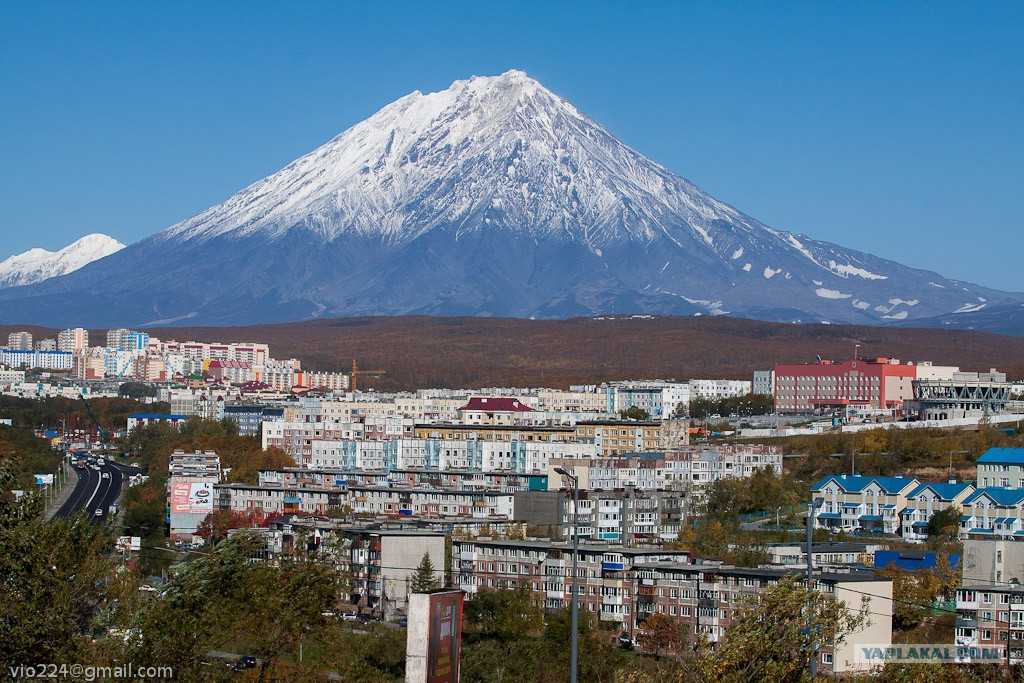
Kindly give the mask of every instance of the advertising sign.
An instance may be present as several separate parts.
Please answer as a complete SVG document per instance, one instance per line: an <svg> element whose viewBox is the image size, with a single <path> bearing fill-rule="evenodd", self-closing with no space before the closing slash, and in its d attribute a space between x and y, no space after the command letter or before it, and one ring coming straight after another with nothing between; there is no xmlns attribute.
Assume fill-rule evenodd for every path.
<svg viewBox="0 0 1024 683"><path fill-rule="evenodd" d="M213 508L213 485L207 482L184 480L172 481L170 488L170 505L172 513L210 513Z"/></svg>
<svg viewBox="0 0 1024 683"><path fill-rule="evenodd" d="M35 474L34 476L36 485L41 486L52 485L54 481L54 474Z"/></svg>
<svg viewBox="0 0 1024 683"><path fill-rule="evenodd" d="M463 594L460 590L429 594L428 650L427 663L427 683L457 683L459 679L461 639L462 631Z"/></svg>

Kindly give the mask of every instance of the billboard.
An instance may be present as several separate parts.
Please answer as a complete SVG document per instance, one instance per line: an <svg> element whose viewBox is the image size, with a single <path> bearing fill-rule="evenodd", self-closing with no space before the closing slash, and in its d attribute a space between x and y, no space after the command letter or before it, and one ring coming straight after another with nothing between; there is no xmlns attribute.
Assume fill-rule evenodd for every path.
<svg viewBox="0 0 1024 683"><path fill-rule="evenodd" d="M460 675L460 657L464 595L462 591L448 591L429 594L429 606L427 666L427 675L426 679L428 683L458 683Z"/></svg>
<svg viewBox="0 0 1024 683"><path fill-rule="evenodd" d="M34 476L35 484L38 486L43 486L52 485L54 482L54 474L35 474Z"/></svg>
<svg viewBox="0 0 1024 683"><path fill-rule="evenodd" d="M170 485L170 505L171 513L208 513L213 511L213 484L207 481L188 479L174 479Z"/></svg>

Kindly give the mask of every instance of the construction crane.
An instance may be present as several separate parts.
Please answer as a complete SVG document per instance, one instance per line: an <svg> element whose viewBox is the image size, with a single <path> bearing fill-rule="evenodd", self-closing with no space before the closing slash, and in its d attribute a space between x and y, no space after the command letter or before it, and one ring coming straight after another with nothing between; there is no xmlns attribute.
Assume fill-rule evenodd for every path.
<svg viewBox="0 0 1024 683"><path fill-rule="evenodd" d="M354 393L358 390L358 376L360 375L377 377L386 374L386 371L382 370L359 370L356 359L353 357L350 379L350 391Z"/></svg>

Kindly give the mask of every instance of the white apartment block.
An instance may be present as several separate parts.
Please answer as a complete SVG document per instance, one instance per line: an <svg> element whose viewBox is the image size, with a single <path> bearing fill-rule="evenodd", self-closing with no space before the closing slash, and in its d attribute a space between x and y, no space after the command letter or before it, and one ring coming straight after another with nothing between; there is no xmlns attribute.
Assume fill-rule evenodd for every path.
<svg viewBox="0 0 1024 683"><path fill-rule="evenodd" d="M89 347L89 335L87 330L83 328L72 328L59 331L57 339L57 348L61 351L73 353L81 351Z"/></svg>
<svg viewBox="0 0 1024 683"><path fill-rule="evenodd" d="M689 384L691 398L696 398L716 400L746 396L751 393L753 382L746 380L712 379L690 379Z"/></svg>
<svg viewBox="0 0 1024 683"><path fill-rule="evenodd" d="M19 368L23 367L56 370L72 370L74 363L74 353L62 351L27 350L3 348L0 352L0 364L13 368Z"/></svg>
<svg viewBox="0 0 1024 683"><path fill-rule="evenodd" d="M26 331L20 331L18 332L13 332L8 335L7 347L12 349L21 350L29 350L33 349L33 337L31 333Z"/></svg>
<svg viewBox="0 0 1024 683"><path fill-rule="evenodd" d="M513 520L515 508L515 492L467 490L451 490L415 488L349 486L348 499L354 513L373 515L388 514L412 517L469 517L476 518L499 517Z"/></svg>

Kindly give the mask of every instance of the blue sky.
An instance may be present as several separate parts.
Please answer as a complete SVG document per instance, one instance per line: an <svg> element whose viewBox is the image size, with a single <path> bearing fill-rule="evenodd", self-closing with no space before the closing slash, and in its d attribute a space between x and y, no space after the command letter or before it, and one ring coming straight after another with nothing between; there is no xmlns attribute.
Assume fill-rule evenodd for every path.
<svg viewBox="0 0 1024 683"><path fill-rule="evenodd" d="M520 68L567 98L626 142L723 200L765 222L991 286L1024 291L1017 264L1024 249L1024 225L1019 207L1024 175L1024 3L642 3L403 3L370 7L371 3L37 3L0 5L0 197L4 242L0 257L35 246L55 248L95 230L132 242L190 216L287 163L411 90L440 90L456 79Z"/></svg>

